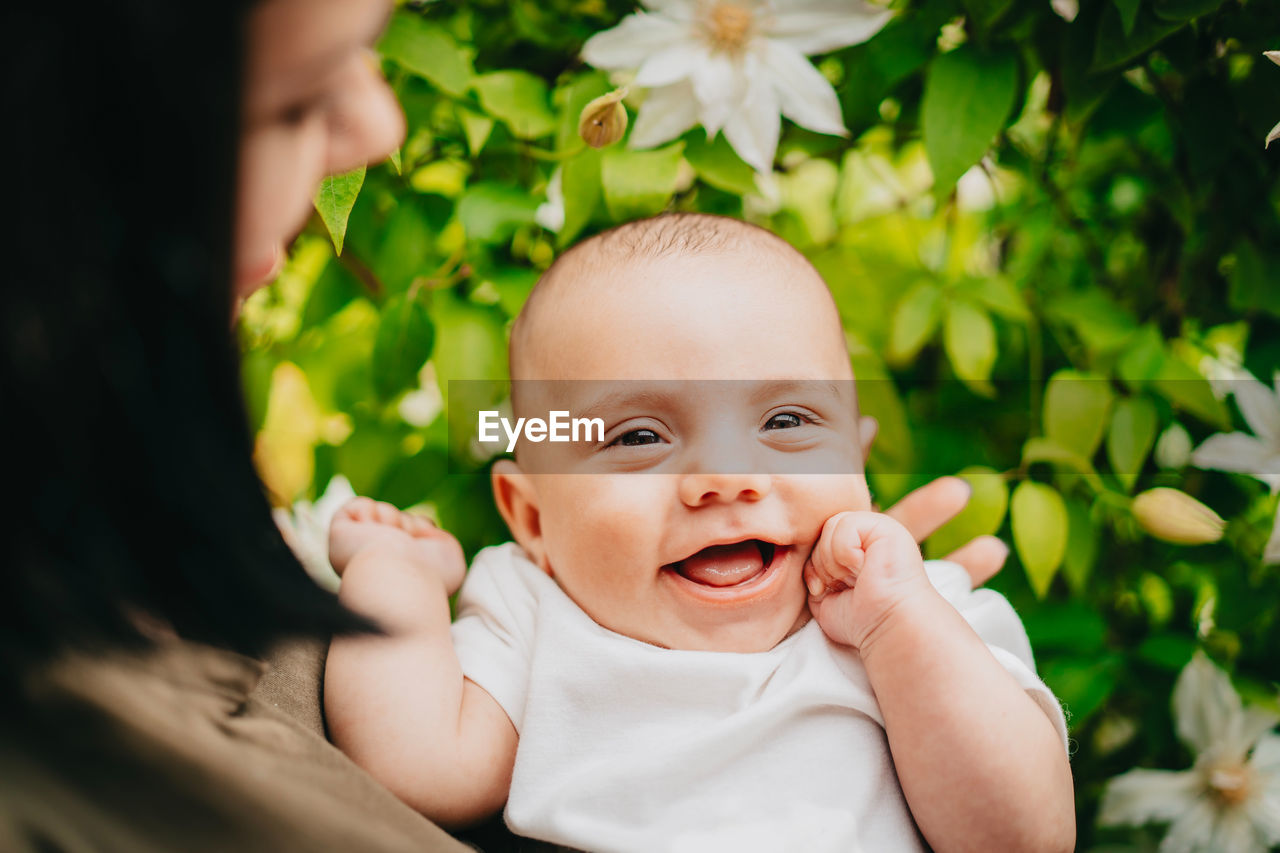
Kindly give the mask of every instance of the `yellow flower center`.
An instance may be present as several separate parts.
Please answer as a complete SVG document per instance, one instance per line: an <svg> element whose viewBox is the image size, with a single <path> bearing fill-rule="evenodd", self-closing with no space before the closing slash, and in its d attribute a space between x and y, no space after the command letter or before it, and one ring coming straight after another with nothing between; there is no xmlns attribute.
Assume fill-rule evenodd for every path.
<svg viewBox="0 0 1280 853"><path fill-rule="evenodd" d="M1255 772L1248 765L1231 764L1212 767L1208 770L1207 779L1211 792L1226 806L1235 806L1247 802L1253 795L1257 780Z"/></svg>
<svg viewBox="0 0 1280 853"><path fill-rule="evenodd" d="M750 39L755 21L755 17L752 10L736 3L722 0L711 5L704 18L704 30L706 38L714 50L736 53L740 52Z"/></svg>

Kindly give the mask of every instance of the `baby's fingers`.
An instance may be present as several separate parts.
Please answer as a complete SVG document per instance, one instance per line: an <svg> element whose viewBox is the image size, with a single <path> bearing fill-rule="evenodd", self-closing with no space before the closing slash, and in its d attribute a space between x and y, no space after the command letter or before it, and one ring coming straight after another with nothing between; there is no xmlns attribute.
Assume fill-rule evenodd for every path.
<svg viewBox="0 0 1280 853"><path fill-rule="evenodd" d="M805 571L806 586L815 598L820 598L823 594L849 588L861 567L863 558L862 542L855 519L851 513L840 513L828 519L820 535Z"/></svg>
<svg viewBox="0 0 1280 853"><path fill-rule="evenodd" d="M345 518L355 521L369 521L374 520L377 502L367 497L356 497L343 504L338 513L339 518Z"/></svg>

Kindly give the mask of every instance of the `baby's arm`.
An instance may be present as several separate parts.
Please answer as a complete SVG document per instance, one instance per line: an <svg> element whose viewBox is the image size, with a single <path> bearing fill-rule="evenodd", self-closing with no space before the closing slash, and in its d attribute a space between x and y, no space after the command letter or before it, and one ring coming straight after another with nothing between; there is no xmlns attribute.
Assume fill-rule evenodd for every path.
<svg viewBox="0 0 1280 853"><path fill-rule="evenodd" d="M346 505L332 522L329 557L342 578L340 600L352 610L374 619L387 635L334 638L326 662L324 702L329 731L335 744L409 805L446 827L470 824L499 810L507 798L517 742L516 730L499 704L486 692L464 677L451 641L448 596L460 586L465 569L464 557L457 541L425 520L405 515L389 505L361 498Z"/></svg>
<svg viewBox="0 0 1280 853"><path fill-rule="evenodd" d="M933 850L1070 851L1075 841L1072 778L1062 743L1047 716L994 656L958 611L935 589L925 573L918 548L906 529L886 516L864 511L837 514L826 523L806 572L811 608L829 638L858 648L883 716L896 771L916 823Z"/></svg>

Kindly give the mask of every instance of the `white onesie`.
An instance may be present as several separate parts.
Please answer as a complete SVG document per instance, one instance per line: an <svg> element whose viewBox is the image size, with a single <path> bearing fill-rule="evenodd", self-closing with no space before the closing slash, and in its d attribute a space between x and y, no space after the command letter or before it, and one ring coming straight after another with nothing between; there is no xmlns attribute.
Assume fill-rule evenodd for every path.
<svg viewBox="0 0 1280 853"><path fill-rule="evenodd" d="M814 620L765 653L666 650L617 634L595 623L512 542L478 553L462 588L453 638L464 674L492 695L514 723L520 737L505 820L514 833L589 851L793 851L841 853L924 850L894 771L879 708L857 651L831 643ZM1036 674L1024 627L1005 598L990 589L971 590L968 575L957 564L933 560L924 564L935 587L953 604L1055 725L1066 749L1066 724L1058 702Z"/></svg>

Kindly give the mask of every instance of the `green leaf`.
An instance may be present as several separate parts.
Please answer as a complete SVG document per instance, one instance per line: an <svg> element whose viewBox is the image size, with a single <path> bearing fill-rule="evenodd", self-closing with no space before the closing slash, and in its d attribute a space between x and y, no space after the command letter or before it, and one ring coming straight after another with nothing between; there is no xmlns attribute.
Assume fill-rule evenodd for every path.
<svg viewBox="0 0 1280 853"><path fill-rule="evenodd" d="M507 70L481 75L474 79L473 86L485 110L492 116L504 122L518 138L529 140L540 138L554 132L556 128L556 117L547 104L547 87L542 79L524 71Z"/></svg>
<svg viewBox="0 0 1280 853"><path fill-rule="evenodd" d="M1141 2L1141 0L1113 0L1120 17L1124 34L1126 38L1130 37L1132 34Z"/></svg>
<svg viewBox="0 0 1280 853"><path fill-rule="evenodd" d="M1159 374L1164 358L1164 340L1157 326L1148 322L1131 337L1117 363L1116 376L1134 390L1140 389Z"/></svg>
<svg viewBox="0 0 1280 853"><path fill-rule="evenodd" d="M1084 598L1097 559L1099 547L1099 532L1087 506L1079 501L1068 499L1066 504L1068 515L1068 541L1061 570L1074 598Z"/></svg>
<svg viewBox="0 0 1280 853"><path fill-rule="evenodd" d="M930 281L921 281L905 293L894 309L891 320L889 343L886 357L889 362L898 365L905 364L915 357L919 351L935 334L941 321L943 305L941 290Z"/></svg>
<svg viewBox="0 0 1280 853"><path fill-rule="evenodd" d="M1186 21L1212 13L1218 9L1224 0L1154 0L1152 8L1156 16L1171 21Z"/></svg>
<svg viewBox="0 0 1280 853"><path fill-rule="evenodd" d="M1073 450L1062 446L1049 439L1043 438L1030 438L1023 446L1022 459L1024 466L1040 462L1048 463L1057 467L1077 473L1084 477L1094 491L1103 491L1104 485L1090 461Z"/></svg>
<svg viewBox="0 0 1280 853"><path fill-rule="evenodd" d="M687 139L684 155L699 177L708 184L719 189L739 195L749 195L757 192L755 171L739 158L723 134L718 134L714 140L708 141L705 134L696 129Z"/></svg>
<svg viewBox="0 0 1280 853"><path fill-rule="evenodd" d="M1027 614L1024 619L1028 639L1038 654L1044 649L1052 649L1088 655L1101 653L1105 646L1108 625L1099 612L1085 603L1072 601L1061 603L1045 603Z"/></svg>
<svg viewBox="0 0 1280 853"><path fill-rule="evenodd" d="M1275 269L1274 258L1270 257L1264 258L1254 243L1243 238L1235 247L1235 263L1229 274L1230 289L1228 295L1228 305L1238 311L1263 310L1275 316L1280 316L1280 287L1276 286L1274 272L1268 272Z"/></svg>
<svg viewBox="0 0 1280 853"><path fill-rule="evenodd" d="M341 255L350 215L358 197L366 175L366 167L362 166L352 171L327 177L322 181L314 200L314 205L329 233L337 254Z"/></svg>
<svg viewBox="0 0 1280 853"><path fill-rule="evenodd" d="M646 152L614 147L603 152L601 178L606 207L613 220L620 221L652 215L662 211L675 191L684 143L678 143Z"/></svg>
<svg viewBox="0 0 1280 853"><path fill-rule="evenodd" d="M1009 500L1008 487L1003 477L991 468L976 466L963 469L957 475L970 484L972 491L969 501L961 512L944 525L925 542L926 552L930 559L941 558L979 536L995 534L1002 524L1007 511Z"/></svg>
<svg viewBox="0 0 1280 853"><path fill-rule="evenodd" d="M401 153L401 149L398 147L388 155L388 159L398 175L403 173Z"/></svg>
<svg viewBox="0 0 1280 853"><path fill-rule="evenodd" d="M994 326L989 316L981 309L969 302L957 301L949 304L944 329L944 346L955 373L974 392L984 396L994 396L994 389L988 380L996 358L996 340Z"/></svg>
<svg viewBox="0 0 1280 853"><path fill-rule="evenodd" d="M1051 582L1065 556L1068 533L1068 516L1062 497L1051 487L1032 481L1024 481L1014 490L1011 500L1010 513L1014 544L1033 590L1038 598L1044 598Z"/></svg>
<svg viewBox="0 0 1280 853"><path fill-rule="evenodd" d="M1176 407L1191 413L1203 421L1225 429L1229 427L1229 419L1224 404L1213 396L1211 387L1205 378L1178 358L1166 353L1158 374L1151 383L1152 388Z"/></svg>
<svg viewBox="0 0 1280 853"><path fill-rule="evenodd" d="M1069 370L1061 370L1050 379L1045 390L1043 418L1046 436L1054 443L1078 454L1085 459L1091 459L1101 442L1114 396L1106 379L1095 375Z"/></svg>
<svg viewBox="0 0 1280 853"><path fill-rule="evenodd" d="M1009 279L999 274L983 278L971 280L965 292L995 314L1011 321L1025 323L1031 318L1031 314L1022 295Z"/></svg>
<svg viewBox="0 0 1280 853"><path fill-rule="evenodd" d="M1186 22L1171 22L1160 18L1145 9L1140 10L1132 27L1126 32L1118 10L1113 6L1108 6L1104 11L1095 47L1092 67L1094 72L1123 66L1153 47L1183 26Z"/></svg>
<svg viewBox="0 0 1280 853"><path fill-rule="evenodd" d="M381 399L387 400L402 391L416 386L418 373L431 354L434 342L434 328L426 309L418 299L408 294L400 294L389 299L383 308L373 349L373 377L375 389Z"/></svg>
<svg viewBox="0 0 1280 853"><path fill-rule="evenodd" d="M1127 492L1131 491L1155 440L1158 427L1158 417L1154 404L1147 397L1129 397L1121 400L1116 405L1107 434L1107 455L1113 471L1124 485Z"/></svg>
<svg viewBox="0 0 1280 853"><path fill-rule="evenodd" d="M557 244L562 247L569 245L593 217L602 199L602 151L591 148L587 148L564 162L561 178L565 212L564 223L557 236Z"/></svg>
<svg viewBox="0 0 1280 853"><path fill-rule="evenodd" d="M1135 318L1100 289L1095 288L1053 300L1048 307L1050 316L1071 326L1091 355L1095 356L1112 352L1124 346L1131 338L1138 325Z"/></svg>
<svg viewBox="0 0 1280 853"><path fill-rule="evenodd" d="M509 239L519 226L533 223L539 201L519 187L497 182L483 182L470 186L459 201L457 207L457 215L466 232L468 239L490 244L499 243Z"/></svg>
<svg viewBox="0 0 1280 853"><path fill-rule="evenodd" d="M1013 52L983 53L970 43L935 58L927 73L921 111L922 128L927 155L934 177L936 190L948 190L963 173L980 160L1004 125L1013 107L1018 85L1018 60Z"/></svg>
<svg viewBox="0 0 1280 853"><path fill-rule="evenodd" d="M494 119L459 104L456 109L457 116L467 142L468 150L472 157L479 156L492 131L495 124Z"/></svg>
<svg viewBox="0 0 1280 853"><path fill-rule="evenodd" d="M469 86L473 73L470 54L460 47L444 29L412 12L401 10L394 15L378 45L380 54L416 75L426 79L442 91L455 97L464 95Z"/></svg>
<svg viewBox="0 0 1280 853"><path fill-rule="evenodd" d="M1117 655L1109 654L1100 658L1092 657L1086 659L1066 658L1049 658L1038 667L1039 673L1056 697L1071 710L1070 726L1072 731L1079 731L1087 720L1102 707L1117 687L1121 671L1121 659Z"/></svg>

